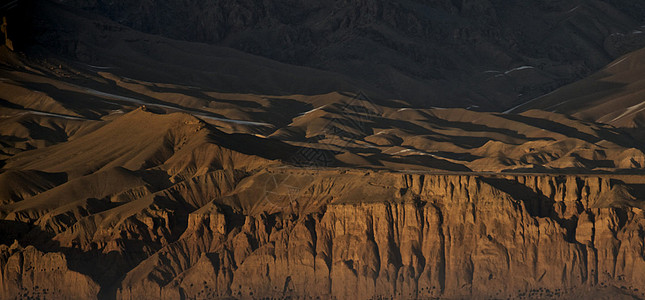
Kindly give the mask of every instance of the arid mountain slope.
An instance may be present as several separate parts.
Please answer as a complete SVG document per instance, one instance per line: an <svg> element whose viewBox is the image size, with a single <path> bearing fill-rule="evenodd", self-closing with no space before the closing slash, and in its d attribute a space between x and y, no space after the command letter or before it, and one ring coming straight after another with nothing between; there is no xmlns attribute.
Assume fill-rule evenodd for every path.
<svg viewBox="0 0 645 300"><path fill-rule="evenodd" d="M645 105L643 101L643 95L645 95L645 85L642 75L645 70L645 48L622 56L594 75L567 86L561 88L549 94L529 102L514 109L514 113L534 108L571 115L581 119L609 124L619 127L636 128L642 128L645 124Z"/></svg>
<svg viewBox="0 0 645 300"><path fill-rule="evenodd" d="M242 297L348 297L358 290L365 297L524 297L569 298L578 295L623 295L641 297L644 284L638 266L645 262L640 254L644 180L642 175L528 175L521 172L593 172L618 170L639 174L644 163L639 143L614 127L576 120L562 115L535 110L520 114L481 113L462 109L436 109L392 108L375 104L363 95L343 94L277 96L245 95L193 90L189 95L213 95L202 100L210 105L227 105L230 109L216 110L182 107L178 103L158 104L156 98L167 94L152 91L156 84L123 79L107 72L84 73L103 93L82 91L61 102L53 91L69 89L69 78L25 69L11 71L5 83L15 86L34 86L29 82L15 78L46 78L60 88L49 90L51 101L63 107L84 99L83 106L73 106L78 118L27 109L20 101L31 98L7 97L16 105L3 111L22 117L6 116L3 124L60 124L61 136L33 149L19 149L5 160L0 178L4 190L0 227L5 234L0 256L2 297L35 297L131 299ZM138 91L152 101L143 108L116 96L117 91ZM85 119L92 101L103 102L120 111L95 110L99 117ZM292 104L277 118L263 110L282 100ZM506 176L472 171L514 171ZM99 78L115 83L110 90ZM393 171L400 168L412 170L404 173ZM76 133L63 128L80 128ZM39 268L36 277L30 268Z"/></svg>
<svg viewBox="0 0 645 300"><path fill-rule="evenodd" d="M580 121L558 114L532 110L521 114L486 113L460 109L418 109L401 102L392 107L377 104L363 94L335 93L316 95L290 95L280 96L226 93L203 88L175 85L167 89L166 85L120 77L108 72L80 71L66 64L58 65L67 76L24 70L0 71L6 75L4 96L11 105L3 109L8 116L2 120L2 132L7 138L2 146L6 168L21 170L34 168L48 172L65 172L81 175L107 167L120 166L132 169L147 168L170 157L187 142L181 139L199 139L204 143L228 144L239 143L233 148L246 153L256 153L243 143L266 146L284 144L283 149L313 149L323 166L348 166L393 169L401 168L427 170L475 171L530 170L540 172L551 170L585 171L636 170L645 167L642 144L625 132L607 125ZM271 151L271 156L292 164L310 164L311 158L301 158L303 152ZM218 138L192 137L193 132L198 132L208 124L216 129ZM143 104L154 113L124 113ZM66 156L65 166L55 164L51 157ZM81 78L84 86L68 83L73 78ZM184 119L189 113L200 119Z"/></svg>
<svg viewBox="0 0 645 300"><path fill-rule="evenodd" d="M616 57L645 45L644 41L625 40L614 34L632 32L645 23L645 8L640 2L609 0L544 1L512 2L497 0L439 1L341 1L333 0L319 1L299 0L276 3L269 1L185 1L179 2L149 1L144 4L127 1L100 1L66 0L58 2L98 14L135 29L176 39L220 45L283 62L341 74L355 81L362 90L379 87L384 97L401 98L422 106L463 107L474 105L490 110L499 111L536 97L597 70ZM67 53L89 64L101 58L83 40L74 47L59 47L58 51ZM40 13L56 23L60 18L49 9ZM40 40L52 44L51 31L47 29ZM65 29L63 40L73 39ZM159 53L155 44L150 51Z"/></svg>

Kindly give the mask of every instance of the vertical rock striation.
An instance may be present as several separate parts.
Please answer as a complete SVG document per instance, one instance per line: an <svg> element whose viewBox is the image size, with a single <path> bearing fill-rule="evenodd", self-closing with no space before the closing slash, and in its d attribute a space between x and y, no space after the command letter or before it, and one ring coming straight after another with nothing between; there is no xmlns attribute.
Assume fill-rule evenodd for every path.
<svg viewBox="0 0 645 300"><path fill-rule="evenodd" d="M535 297L555 297L590 288L615 286L639 296L645 285L643 269L643 210L633 207L612 207L621 184L608 178L564 176L512 176L484 177L480 176L375 174L369 176L393 176L400 195L387 201L357 202L341 198L333 200L316 213L302 214L261 213L256 215L227 214L213 204L191 214L188 229L177 242L166 247L127 274L119 289L118 298L129 299L147 297L204 299L225 296L248 298L267 297L297 297L320 296L326 298L379 298L395 296L404 298ZM158 274L160 269L173 269L162 276Z"/></svg>
<svg viewBox="0 0 645 300"><path fill-rule="evenodd" d="M141 212L126 213L127 205L114 211L122 215L110 216L110 209L98 217L88 217L67 229L61 222L50 239L58 247L46 246L0 246L0 290L2 299L33 297L145 299L279 298L433 298L506 298L565 297L589 290L615 289L624 294L645 297L644 214L634 186L609 176L506 175L440 175L358 171L283 169L262 170L238 180L233 174L216 173L178 184L175 189L155 193L153 198L147 193L126 196ZM266 199L267 187L261 184L269 178L286 178L288 194L280 194L275 187L270 201ZM122 222L113 230L100 225L118 216Z"/></svg>

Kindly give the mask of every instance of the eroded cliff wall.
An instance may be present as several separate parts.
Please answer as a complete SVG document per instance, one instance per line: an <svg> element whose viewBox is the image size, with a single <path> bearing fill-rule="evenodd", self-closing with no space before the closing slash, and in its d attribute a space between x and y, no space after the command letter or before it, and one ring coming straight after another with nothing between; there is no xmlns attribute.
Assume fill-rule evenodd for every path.
<svg viewBox="0 0 645 300"><path fill-rule="evenodd" d="M390 199L386 201L351 201L352 191L336 191L336 186L348 178L339 177L339 182L327 181L325 188L313 188L300 194L309 196L291 202L321 199L318 193L330 192L329 200L312 212L271 213L273 203L258 203L266 210L253 214L224 212L227 208L215 202L191 214L186 231L177 241L167 246L128 272L118 287L117 298L124 299L185 297L199 299L226 296L247 298L268 297L380 298L392 296L406 298L565 297L580 290L613 286L640 297L645 286L643 248L643 210L623 202L630 199L627 184L606 177L544 176L473 176L381 174L376 173L353 179L368 185L374 177L386 177L396 192L392 195L374 194L372 199ZM374 187L375 193L384 192Z"/></svg>
<svg viewBox="0 0 645 300"><path fill-rule="evenodd" d="M643 247L645 216L640 207L638 184L606 176L499 175L441 175L332 170L277 169L235 176L219 171L189 184L178 183L173 189L152 193L144 188L138 192L105 197L127 203L117 210L86 216L82 211L49 213L28 230L21 221L3 221L16 227L13 236L23 236L13 246L0 246L0 299L33 297L60 298L173 299L208 299L222 297L251 298L316 298L484 298L569 297L581 292L608 289L632 296L643 297L645 289L645 266Z"/></svg>

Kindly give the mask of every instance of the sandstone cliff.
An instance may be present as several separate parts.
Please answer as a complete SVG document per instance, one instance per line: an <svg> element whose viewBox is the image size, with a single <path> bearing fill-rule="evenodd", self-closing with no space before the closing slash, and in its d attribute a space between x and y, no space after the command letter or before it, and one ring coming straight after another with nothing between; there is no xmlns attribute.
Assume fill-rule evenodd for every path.
<svg viewBox="0 0 645 300"><path fill-rule="evenodd" d="M119 209L79 218L78 222L41 221L22 238L50 251L46 254L30 246L1 246L2 298L21 298L32 296L63 298L172 299L207 299L221 297L262 298L266 297L381 298L394 296L404 298L481 298L568 297L584 291L616 289L622 293L642 297L645 286L643 244L645 217L638 195L638 178L614 176L406 174L381 171L279 169L266 169L236 180L232 174L208 175L178 185L174 190L150 196L149 191L119 196L131 202ZM201 190L195 187L200 185L218 187ZM58 245L38 239L47 236ZM191 205L168 204L181 201Z"/></svg>
<svg viewBox="0 0 645 300"><path fill-rule="evenodd" d="M215 201L189 215L186 230L178 240L168 244L129 271L118 285L116 297L120 299L165 298L262 297L305 297L346 298L358 295L362 298L403 297L437 297L456 298L479 297L556 297L591 288L614 286L641 297L645 281L640 267L643 263L643 210L619 202L630 200L624 184L609 178L564 176L506 176L502 177L439 175L409 175L389 173L340 175L337 181L317 177L301 186L300 194L289 202L318 201L318 207L294 209L289 213L273 213L276 203L256 202L253 208L235 208ZM356 180L375 187L371 202L353 200L347 182ZM301 179L309 173L296 172L292 178ZM379 182L391 183L391 187L378 186ZM244 195L236 195L238 202L244 202Z"/></svg>
<svg viewBox="0 0 645 300"><path fill-rule="evenodd" d="M58 253L43 253L32 246L22 247L16 243L9 247L0 244L0 275L0 297L4 299L88 299L95 298L99 290L100 286L86 275L70 270L65 255Z"/></svg>

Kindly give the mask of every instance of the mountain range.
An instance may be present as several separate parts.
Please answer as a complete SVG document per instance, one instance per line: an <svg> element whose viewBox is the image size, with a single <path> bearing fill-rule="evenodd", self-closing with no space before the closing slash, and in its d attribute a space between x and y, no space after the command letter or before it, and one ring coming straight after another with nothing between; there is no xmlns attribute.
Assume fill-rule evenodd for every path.
<svg viewBox="0 0 645 300"><path fill-rule="evenodd" d="M0 298L112 299L323 298L560 299L585 298L626 299L645 298L644 251L645 164L643 84L645 5L635 1L599 0L513 2L492 0L377 1L160 1L29 1L2 1L4 45L0 47Z"/></svg>

